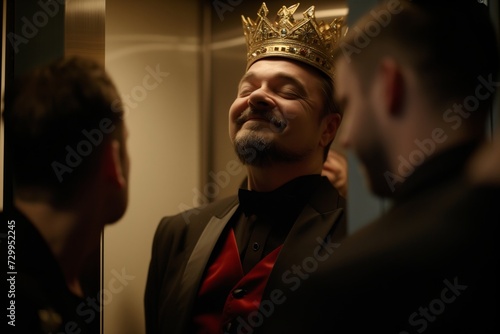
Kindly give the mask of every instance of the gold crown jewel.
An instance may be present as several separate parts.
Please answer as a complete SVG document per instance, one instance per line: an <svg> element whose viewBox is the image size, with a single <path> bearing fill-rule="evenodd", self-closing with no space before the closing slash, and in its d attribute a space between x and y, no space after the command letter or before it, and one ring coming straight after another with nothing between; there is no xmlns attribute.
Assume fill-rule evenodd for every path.
<svg viewBox="0 0 500 334"><path fill-rule="evenodd" d="M277 56L295 59L314 66L332 78L334 77L333 54L341 37L344 22L344 18L336 18L329 24L322 22L316 22L314 5L307 9L300 20L295 20L293 15L300 4L298 3L289 7L283 6L278 12L275 22L270 21L267 16L269 11L265 3L261 4L256 21L242 16L242 23L247 46L247 70L256 61L266 57Z"/></svg>

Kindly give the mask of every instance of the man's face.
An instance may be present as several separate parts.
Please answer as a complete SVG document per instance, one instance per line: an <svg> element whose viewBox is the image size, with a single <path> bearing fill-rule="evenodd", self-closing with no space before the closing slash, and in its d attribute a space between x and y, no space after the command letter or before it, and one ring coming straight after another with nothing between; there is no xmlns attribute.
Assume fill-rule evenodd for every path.
<svg viewBox="0 0 500 334"><path fill-rule="evenodd" d="M278 58L259 60L250 67L240 82L237 96L229 111L229 133L237 154L243 163L256 166L262 166L272 162L293 162L311 158L315 153L322 152L322 123L319 118L323 111L324 95L322 91L320 77L305 66L295 62Z"/></svg>
<svg viewBox="0 0 500 334"><path fill-rule="evenodd" d="M112 189L112 194L109 198L108 209L109 207L111 217L110 222L115 222L122 218L125 213L128 206L129 194L129 185L130 161L127 142L129 135L128 129L124 119L122 124L117 125L115 131L117 131L116 138L112 139L113 153L117 169L116 173L118 180L119 187L114 186Z"/></svg>
<svg viewBox="0 0 500 334"><path fill-rule="evenodd" d="M129 135L128 128L126 125L125 121L123 121L123 131L121 152L121 157L123 173L126 182L126 186L124 190L125 194L124 199L125 197L125 206L129 205L128 204L128 196L129 184L130 164L130 160L127 143Z"/></svg>
<svg viewBox="0 0 500 334"><path fill-rule="evenodd" d="M336 98L340 106L344 112L344 129L342 137L340 139L343 146L353 150L363 165L369 186L375 194L383 196L388 195L389 188L385 178L385 174L389 169L386 151L384 144L383 135L380 119L377 113L376 99L373 98L374 88L373 90L374 81L369 79L371 82L363 87L361 81L360 75L346 60L342 59L336 63Z"/></svg>

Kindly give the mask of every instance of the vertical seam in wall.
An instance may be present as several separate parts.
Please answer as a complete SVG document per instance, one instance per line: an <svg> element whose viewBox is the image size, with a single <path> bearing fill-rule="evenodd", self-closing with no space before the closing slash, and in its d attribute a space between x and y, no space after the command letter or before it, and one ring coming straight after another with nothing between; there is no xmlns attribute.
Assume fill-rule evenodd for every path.
<svg viewBox="0 0 500 334"><path fill-rule="evenodd" d="M211 75L211 12L210 2L201 0L201 23L200 27L201 43L200 53L201 81L200 117L199 121L200 127L200 174L199 186L202 190L204 185L208 183L208 177L209 173L213 168L213 133L212 129L213 115L212 104ZM213 202L213 197L208 199Z"/></svg>

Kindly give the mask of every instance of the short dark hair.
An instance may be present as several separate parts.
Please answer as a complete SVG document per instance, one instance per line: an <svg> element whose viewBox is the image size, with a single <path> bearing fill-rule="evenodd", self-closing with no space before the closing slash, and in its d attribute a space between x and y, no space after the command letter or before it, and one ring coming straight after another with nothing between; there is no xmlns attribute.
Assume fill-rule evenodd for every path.
<svg viewBox="0 0 500 334"><path fill-rule="evenodd" d="M338 103L334 96L335 83L334 80L324 73L320 72L321 81L322 87L322 91L325 97L324 102L324 110L322 115L321 113L321 118L327 116L331 114L339 114L342 119L342 110L338 104ZM326 161L329 151L334 139L331 140L326 147L325 145L323 160Z"/></svg>
<svg viewBox="0 0 500 334"><path fill-rule="evenodd" d="M17 78L15 85L5 96L3 117L5 124L5 139L7 159L12 163L14 189L35 188L49 194L54 201L72 198L78 188L91 173L95 165L95 158L102 150L101 143L113 136L119 139L122 132L123 112L117 91L114 84L101 63L92 59L76 56L60 58L48 64L36 68ZM68 153L74 150L72 164L68 166ZM77 153L81 157L79 162L76 157Z"/></svg>
<svg viewBox="0 0 500 334"><path fill-rule="evenodd" d="M452 102L463 103L468 96L475 96L477 88L482 83L480 79L495 81L498 76L499 62L498 40L487 6L475 0L459 0L451 2L442 0L399 0L398 12L391 15L388 24L383 26L379 23L378 30L367 31L377 23L374 13L388 12L391 1L385 1L367 14L360 20L355 29L351 28L337 50L336 57L344 56L358 71L363 78L365 89L371 81L376 62L385 55L392 55L414 68L419 77L421 86L436 103L445 104ZM482 99L478 106L479 113L474 124L478 126L485 123L487 112L494 100L494 93L487 98ZM358 45L363 31L371 38L362 45Z"/></svg>

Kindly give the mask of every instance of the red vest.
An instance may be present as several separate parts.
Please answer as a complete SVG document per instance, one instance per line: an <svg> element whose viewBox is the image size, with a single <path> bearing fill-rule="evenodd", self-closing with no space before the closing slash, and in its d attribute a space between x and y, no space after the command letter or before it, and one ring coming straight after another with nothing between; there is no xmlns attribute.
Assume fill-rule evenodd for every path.
<svg viewBox="0 0 500 334"><path fill-rule="evenodd" d="M249 316L258 310L264 289L281 247L277 248L263 259L245 275L243 271L238 249L234 233L232 229L227 234L223 245L219 252L209 265L202 282L194 310L193 321L196 334L220 334L235 330L240 327L242 333L251 332L248 322Z"/></svg>

